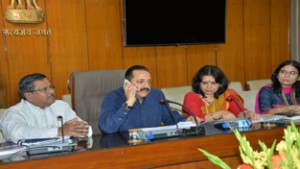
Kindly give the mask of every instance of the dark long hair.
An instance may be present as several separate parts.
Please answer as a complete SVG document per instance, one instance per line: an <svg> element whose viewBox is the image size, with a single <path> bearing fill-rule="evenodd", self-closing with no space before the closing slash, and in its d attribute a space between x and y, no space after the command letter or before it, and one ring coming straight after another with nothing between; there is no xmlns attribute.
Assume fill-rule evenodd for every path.
<svg viewBox="0 0 300 169"><path fill-rule="evenodd" d="M215 79L216 83L220 84L220 86L218 90L214 93L214 97L217 98L227 90L228 86L230 82L229 81L221 69L220 70L217 66L207 65L198 70L198 71L193 78L192 83L192 90L195 92L200 94L204 97L206 97L203 91L201 90L200 85L203 79L203 76L213 76Z"/></svg>
<svg viewBox="0 0 300 169"><path fill-rule="evenodd" d="M281 69L285 66L290 65L294 67L298 70L298 76L299 78L300 67L300 63L294 60L287 60L283 62L276 68L271 77L273 90L276 93L280 93L282 91L282 87L277 77ZM292 86L296 93L296 95L299 95L300 93L300 82L297 80Z"/></svg>

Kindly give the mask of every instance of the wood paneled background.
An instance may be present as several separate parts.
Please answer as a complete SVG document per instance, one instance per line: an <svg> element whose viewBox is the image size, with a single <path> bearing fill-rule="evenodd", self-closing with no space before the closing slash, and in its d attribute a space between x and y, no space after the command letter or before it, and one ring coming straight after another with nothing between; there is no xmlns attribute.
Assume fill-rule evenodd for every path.
<svg viewBox="0 0 300 169"><path fill-rule="evenodd" d="M46 13L46 20L40 24L13 24L6 21L3 14L10 0L0 0L1 14L1 20L0 24L2 31L0 38L0 107L8 107L20 101L17 85L20 78L29 73L40 72L46 74L51 81L57 86L57 97L60 98L62 94L69 93L67 81L71 72L101 69L118 69L127 68L134 64L143 64L151 69L153 81L153 87L159 88L186 85L191 84L191 80L197 70L203 65L210 64L220 66L231 81L239 81L244 83L248 80L269 78L272 72L279 63L290 58L290 0L227 0L226 31L226 44L220 44L179 46L133 47L124 47L123 24L123 0L39 0L38 3ZM5 36L2 32L6 29L51 29L51 34L47 36Z"/></svg>

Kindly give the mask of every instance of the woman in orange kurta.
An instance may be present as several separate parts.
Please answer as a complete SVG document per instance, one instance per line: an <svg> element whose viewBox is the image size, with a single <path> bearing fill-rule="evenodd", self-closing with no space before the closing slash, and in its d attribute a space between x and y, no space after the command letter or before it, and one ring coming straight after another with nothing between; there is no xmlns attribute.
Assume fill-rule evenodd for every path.
<svg viewBox="0 0 300 169"><path fill-rule="evenodd" d="M243 99L232 89L228 89L229 81L221 70L217 66L206 65L199 70L194 77L192 82L192 86L193 92L186 93L184 100L184 105L190 109L197 116L207 121L220 120L218 119L226 120L233 119L239 117L244 117L244 112L246 116L256 120L260 117L254 113L247 110L243 105ZM189 114L188 110L182 109L185 113Z"/></svg>

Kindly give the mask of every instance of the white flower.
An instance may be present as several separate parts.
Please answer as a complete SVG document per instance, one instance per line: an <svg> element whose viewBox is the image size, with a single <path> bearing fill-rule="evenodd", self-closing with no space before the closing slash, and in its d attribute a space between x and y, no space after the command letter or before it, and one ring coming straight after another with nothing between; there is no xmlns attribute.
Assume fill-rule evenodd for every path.
<svg viewBox="0 0 300 169"><path fill-rule="evenodd" d="M289 139L293 141L296 141L296 133L292 132Z"/></svg>
<svg viewBox="0 0 300 169"><path fill-rule="evenodd" d="M285 152L287 149L287 145L285 141L280 141L280 143L278 143L276 147L276 151L281 152Z"/></svg>

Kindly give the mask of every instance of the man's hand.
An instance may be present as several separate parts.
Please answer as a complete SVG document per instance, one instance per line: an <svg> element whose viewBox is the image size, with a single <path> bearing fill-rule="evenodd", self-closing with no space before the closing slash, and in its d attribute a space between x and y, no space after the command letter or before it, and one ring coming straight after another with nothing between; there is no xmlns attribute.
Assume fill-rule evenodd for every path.
<svg viewBox="0 0 300 169"><path fill-rule="evenodd" d="M127 102L127 105L132 107L136 101L136 95L135 97L136 93L136 87L130 84L131 85L127 85L124 90L125 90L125 95L127 99L126 104Z"/></svg>
<svg viewBox="0 0 300 169"><path fill-rule="evenodd" d="M85 121L79 120L77 117L66 122L63 126L64 131L64 135L78 137L86 137L88 133L89 129L89 126L87 122ZM60 127L58 130L58 135L61 136L62 136L62 131Z"/></svg>

